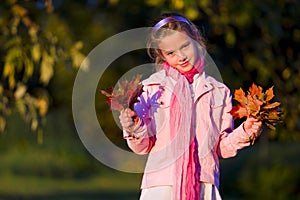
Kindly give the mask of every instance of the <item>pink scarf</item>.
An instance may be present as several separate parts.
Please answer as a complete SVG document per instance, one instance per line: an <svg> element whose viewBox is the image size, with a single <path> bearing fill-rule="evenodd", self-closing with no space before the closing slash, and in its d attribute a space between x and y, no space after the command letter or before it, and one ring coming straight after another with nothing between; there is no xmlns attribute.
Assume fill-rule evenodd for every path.
<svg viewBox="0 0 300 200"><path fill-rule="evenodd" d="M194 129L193 128L195 117L195 110L192 95L188 84L193 82L193 78L195 74L203 72L203 59L198 59L194 66L194 68L188 72L183 73L170 66L167 62L163 63L163 69L165 70L167 75L177 81L171 99L170 119L171 135L175 142L173 150L173 156L177 156L179 150L181 156L176 161L175 168L177 177L175 178L175 182L173 188L174 196L174 200L200 200L200 167L198 155L198 144Z"/></svg>
<svg viewBox="0 0 300 200"><path fill-rule="evenodd" d="M199 73L198 68L197 70L194 66L190 71L184 72L180 72L181 74L185 76L185 77L191 85L192 82L193 84L193 79L196 74Z"/></svg>

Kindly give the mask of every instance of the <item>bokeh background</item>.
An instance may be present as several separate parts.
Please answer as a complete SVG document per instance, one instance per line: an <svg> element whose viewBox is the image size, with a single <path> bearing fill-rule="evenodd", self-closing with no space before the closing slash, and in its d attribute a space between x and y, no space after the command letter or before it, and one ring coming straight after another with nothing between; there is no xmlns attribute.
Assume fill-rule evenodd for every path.
<svg viewBox="0 0 300 200"><path fill-rule="evenodd" d="M266 89L274 85L275 100L282 102L283 120L274 130L265 128L261 136L254 145L241 151L236 158L221 160L221 194L224 199L300 199L300 94L300 8L298 0L247 0L241 1L219 0L62 0L1 0L0 5L0 163L0 199L102 199L106 200L118 199L131 200L138 199L141 174L130 174L117 171L103 165L89 154L81 142L74 127L72 116L72 89L78 68L85 57L95 47L110 36L129 29L148 26L155 17L166 11L177 11L187 16L198 26L207 42L207 50L219 68L224 82L233 91L241 87L246 90L253 82ZM135 51L122 56L109 66L99 83L99 90L113 86L122 74L135 66L149 62L145 51ZM94 94L99 123L112 141L121 148L127 148L121 136L122 132L116 125L106 104L104 96L99 93Z"/></svg>

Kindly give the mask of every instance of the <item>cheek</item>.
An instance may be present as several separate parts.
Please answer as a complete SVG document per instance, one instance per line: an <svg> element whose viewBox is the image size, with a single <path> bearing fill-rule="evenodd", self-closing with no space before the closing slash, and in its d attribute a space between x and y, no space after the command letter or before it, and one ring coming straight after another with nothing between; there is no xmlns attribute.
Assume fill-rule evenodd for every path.
<svg viewBox="0 0 300 200"><path fill-rule="evenodd" d="M176 56L172 56L174 57L169 57L165 60L171 65L173 64L176 63Z"/></svg>
<svg viewBox="0 0 300 200"><path fill-rule="evenodd" d="M192 47L190 48L188 48L186 53L190 56L188 57L194 57L194 56L196 53L196 49Z"/></svg>

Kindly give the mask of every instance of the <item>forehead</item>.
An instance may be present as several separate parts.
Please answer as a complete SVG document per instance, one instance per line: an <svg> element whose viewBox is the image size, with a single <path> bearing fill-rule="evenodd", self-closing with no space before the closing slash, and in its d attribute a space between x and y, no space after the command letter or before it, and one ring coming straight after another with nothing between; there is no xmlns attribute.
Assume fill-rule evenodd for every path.
<svg viewBox="0 0 300 200"><path fill-rule="evenodd" d="M179 48L185 43L192 40L185 32L171 31L173 32L171 32L160 40L158 43L158 45L159 49L167 51L171 50L175 50Z"/></svg>

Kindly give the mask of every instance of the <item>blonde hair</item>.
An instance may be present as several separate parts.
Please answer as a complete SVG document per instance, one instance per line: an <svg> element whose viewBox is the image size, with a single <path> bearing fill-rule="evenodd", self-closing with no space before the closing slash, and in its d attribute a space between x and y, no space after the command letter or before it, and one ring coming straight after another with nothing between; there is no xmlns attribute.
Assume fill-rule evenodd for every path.
<svg viewBox="0 0 300 200"><path fill-rule="evenodd" d="M156 19L154 20L153 25L153 29L149 35L147 43L147 52L150 58L157 64L161 64L163 61L163 56L160 49L158 47L158 43L166 36L172 34L171 30L175 31L184 32L191 38L195 41L199 43L199 45L203 48L205 48L205 43L204 38L203 38L195 24L194 24L189 20L185 17L177 13L173 12L169 13L165 13L160 16ZM164 24L157 26L159 24L165 19L167 18L171 18L174 17L174 19L173 20L169 20ZM185 19L183 20L176 20L176 17L179 17Z"/></svg>

